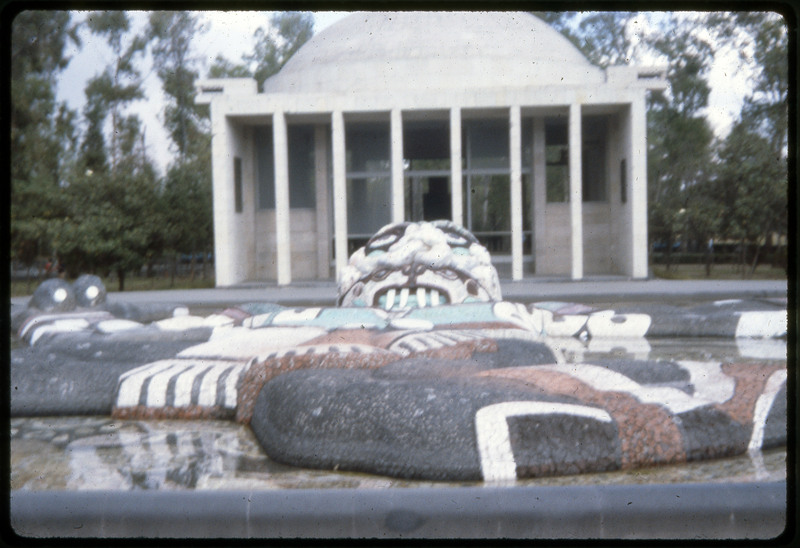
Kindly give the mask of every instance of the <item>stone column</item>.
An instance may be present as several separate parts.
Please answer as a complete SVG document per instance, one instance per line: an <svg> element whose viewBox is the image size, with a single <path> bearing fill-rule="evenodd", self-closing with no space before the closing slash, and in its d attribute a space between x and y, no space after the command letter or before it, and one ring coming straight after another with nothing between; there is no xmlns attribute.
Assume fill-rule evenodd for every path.
<svg viewBox="0 0 800 548"><path fill-rule="evenodd" d="M291 266L289 192L288 145L287 130L285 114L279 111L273 114L273 133L275 172L275 208L276 230L277 285L286 285L291 283Z"/></svg>
<svg viewBox="0 0 800 548"><path fill-rule="evenodd" d="M523 248L522 243L523 221L522 178L521 143L521 110L519 105L511 105L510 110L509 126L510 136L510 206L511 228L512 274L512 280L521 280L523 276Z"/></svg>
<svg viewBox="0 0 800 548"><path fill-rule="evenodd" d="M464 222L463 216L462 175L461 162L462 152L461 129L461 111L460 107L452 107L450 110L450 146L451 168L451 201L452 221L457 224L463 226Z"/></svg>
<svg viewBox="0 0 800 548"><path fill-rule="evenodd" d="M214 238L215 280L218 288L236 283L241 280L236 279L236 246L241 244L237 243L235 202L234 195L234 157L228 148L231 142L234 129L225 116L216 114L212 104L212 161Z"/></svg>
<svg viewBox="0 0 800 548"><path fill-rule="evenodd" d="M321 279L328 279L330 275L330 263L331 249L328 180L328 136L324 125L316 125L314 138L315 146L314 156L315 160L316 222L316 230L318 238L317 247L317 277Z"/></svg>
<svg viewBox="0 0 800 548"><path fill-rule="evenodd" d="M345 131L343 113L335 110L332 114L332 157L333 179L333 198L335 267L337 283L348 260L347 246L347 207L346 182Z"/></svg>
<svg viewBox="0 0 800 548"><path fill-rule="evenodd" d="M582 207L582 161L581 106L577 103L572 103L569 110L569 169L571 240L571 278L577 280L583 278L583 230Z"/></svg>
<svg viewBox="0 0 800 548"><path fill-rule="evenodd" d="M404 203L403 140L402 117L400 109L392 109L391 114L391 183L392 205L392 223L398 223L404 221Z"/></svg>
<svg viewBox="0 0 800 548"><path fill-rule="evenodd" d="M533 200L534 212L533 216L534 242L533 250L537 274L544 272L543 263L547 255L546 240L546 216L547 206L546 183L546 160L545 121L543 117L537 116L533 121Z"/></svg>
<svg viewBox="0 0 800 548"><path fill-rule="evenodd" d="M647 202L647 165L646 104L644 92L631 103L629 151L625 155L629 158L630 168L628 203L630 208L631 230L631 270L630 275L635 278L646 278L648 274L648 257Z"/></svg>

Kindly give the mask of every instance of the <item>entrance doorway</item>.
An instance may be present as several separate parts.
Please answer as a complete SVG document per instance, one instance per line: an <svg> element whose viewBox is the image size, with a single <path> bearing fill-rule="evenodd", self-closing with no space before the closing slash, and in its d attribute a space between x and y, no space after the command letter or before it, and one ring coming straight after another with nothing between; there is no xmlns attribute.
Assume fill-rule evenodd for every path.
<svg viewBox="0 0 800 548"><path fill-rule="evenodd" d="M443 219L452 221L452 206L450 174L449 123L446 113L441 113L441 119L404 120L403 133L405 216L406 221L429 221Z"/></svg>

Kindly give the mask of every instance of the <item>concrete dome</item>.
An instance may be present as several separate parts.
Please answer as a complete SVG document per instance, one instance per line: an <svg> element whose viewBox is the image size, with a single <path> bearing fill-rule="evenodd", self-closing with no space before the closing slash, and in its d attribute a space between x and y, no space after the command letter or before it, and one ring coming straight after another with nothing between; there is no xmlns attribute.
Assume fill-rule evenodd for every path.
<svg viewBox="0 0 800 548"><path fill-rule="evenodd" d="M570 41L539 18L525 12L363 12L350 15L317 34L299 50L280 72L265 82L265 93L320 93L366 91L429 90L560 85L594 85L605 81L604 71L590 63Z"/></svg>

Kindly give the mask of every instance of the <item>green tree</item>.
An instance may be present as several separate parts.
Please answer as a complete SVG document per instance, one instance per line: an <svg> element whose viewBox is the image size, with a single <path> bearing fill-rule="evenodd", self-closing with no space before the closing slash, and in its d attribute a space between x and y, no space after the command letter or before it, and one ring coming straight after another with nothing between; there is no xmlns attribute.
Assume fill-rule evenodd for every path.
<svg viewBox="0 0 800 548"><path fill-rule="evenodd" d="M635 46L629 30L630 25L638 17L642 16L636 12L597 12L589 14L581 20L579 27L584 36L584 44L582 49L587 52L589 60L595 64L602 67L617 65L624 65L630 62L634 55Z"/></svg>
<svg viewBox="0 0 800 548"><path fill-rule="evenodd" d="M714 52L710 42L696 31L701 26L689 20L670 15L662 23L661 32L649 38L648 45L668 62L667 76L669 87L667 93L650 95L648 114L648 221L651 241L666 242L667 269L670 265L673 244L679 235L691 236L700 241L707 241L711 227L699 221L708 214L708 204L690 198L694 193L694 187L703 183L709 176L713 135L705 115L710 89L707 81L709 68Z"/></svg>
<svg viewBox="0 0 800 548"><path fill-rule="evenodd" d="M170 164L164 183L164 206L169 213L166 217L167 246L176 254L183 252L191 253L191 277L195 276L195 258L198 251L209 252L213 244L213 229L210 151L210 137L207 108L195 104L195 81L198 76L196 61L192 56L192 38L199 33L199 25L196 16L183 12L156 12L150 15L149 33L153 40L152 51L155 66L168 102L165 109L164 124L178 152L177 161ZM175 263L173 262L173 278L175 273Z"/></svg>
<svg viewBox="0 0 800 548"><path fill-rule="evenodd" d="M743 65L752 66L754 73L752 77L753 87L745 99L741 119L746 120L757 129L759 133L769 141L774 151L785 155L788 142L788 69L789 65L788 46L788 30L786 22L782 16L773 12L754 12L731 12L715 13L710 19L710 28L715 29L715 38L724 45L739 52Z"/></svg>
<svg viewBox="0 0 800 548"><path fill-rule="evenodd" d="M163 211L161 207L160 181L144 149L140 120L135 116L127 116L118 122L119 133L120 159L114 171L96 172L90 169L76 171L65 193L70 211L61 221L54 242L70 276L74 276L81 272L96 272L106 277L111 271L117 274L119 291L124 291L127 272L138 269L161 253L163 246Z"/></svg>
<svg viewBox="0 0 800 548"><path fill-rule="evenodd" d="M78 26L72 21L69 12L23 11L16 16L11 26L10 85L11 97L10 119L11 169L10 245L11 257L30 267L40 255L51 253L50 238L53 221L63 213L61 193L70 150L69 146L75 130L75 114L63 104L57 104L54 91L56 76L68 66L69 59L64 50L70 42L81 45L77 35Z"/></svg>
<svg viewBox="0 0 800 548"><path fill-rule="evenodd" d="M143 97L140 73L137 65L147 41L140 35L131 36L129 19L125 12L94 12L87 16L87 24L94 33L105 36L114 55L111 65L88 82L86 89L87 102L84 112L88 125L82 144L80 158L74 170L66 193L68 210L60 222L55 244L71 276L83 271L98 272L105 275L112 271L117 274L119 290L123 291L127 272L141 267L163 250L160 183L147 153L140 119L126 113L129 102ZM110 139L105 138L104 127L110 116Z"/></svg>
<svg viewBox="0 0 800 548"><path fill-rule="evenodd" d="M310 13L296 12L279 12L271 16L269 29L258 28L255 33L256 44L253 53L243 57L250 64L253 75L258 84L258 89L262 91L265 80L279 71L297 50L313 36L313 17Z"/></svg>
<svg viewBox="0 0 800 548"><path fill-rule="evenodd" d="M166 211L164 230L168 237L167 245L175 254L191 253L191 277L195 275L195 258L199 252L208 253L213 247L213 229L212 196L209 169L210 159L209 154L194 156L182 164L172 164L168 169L164 182L163 200ZM205 276L205 259L203 265L203 273ZM175 272L175 265L173 261L173 277Z"/></svg>
<svg viewBox="0 0 800 548"><path fill-rule="evenodd" d="M742 268L743 277L746 272L744 263L748 258L745 252L749 244L755 247L749 271L751 275L757 267L763 248L768 245L773 234L787 234L787 208L786 191L787 175L785 158L773 151L773 144L755 130L746 122L739 122L732 130L722 145L717 166L718 174L714 187L715 194L722 203L726 213L720 220L719 230L726 237L740 241Z"/></svg>
<svg viewBox="0 0 800 548"><path fill-rule="evenodd" d="M248 67L242 64L236 64L226 58L222 55L217 55L209 69L208 74L208 78L252 78L253 76Z"/></svg>
<svg viewBox="0 0 800 548"><path fill-rule="evenodd" d="M723 144L718 165L721 184L742 185L742 188L723 187L717 189L720 196L725 196L724 230L728 237L740 239L742 270L745 274L745 241L756 246L749 269L752 274L763 256L762 249L770 246L773 235L782 236L787 234L788 226L786 207L788 203L788 96L789 80L788 29L785 19L776 12L718 12L710 18L715 38L722 46L738 51L743 65L752 69L752 89L745 98L738 122ZM754 180L762 186L759 195L753 195ZM761 171L760 175L754 172L754 166Z"/></svg>
<svg viewBox="0 0 800 548"><path fill-rule="evenodd" d="M630 30L632 23L646 15L638 12L565 12L532 12L538 17L542 19L569 39L574 45L580 49L591 62L601 67L626 64L634 58L636 45Z"/></svg>
<svg viewBox="0 0 800 548"><path fill-rule="evenodd" d="M118 142L119 126L124 119L123 111L127 104L143 97L141 73L137 67L137 62L143 55L147 44L145 36L139 35L130 36L130 19L125 11L94 11L87 16L87 25L94 34L105 36L114 56L114 62L102 73L90 80L87 90L87 99L89 103L106 110L107 114L111 116L111 140L109 147L112 172L114 171L121 155L120 146Z"/></svg>
<svg viewBox="0 0 800 548"><path fill-rule="evenodd" d="M188 157L197 152L194 148L208 143L198 143L198 138L207 133L206 123L201 111L204 107L195 104L195 93L194 85L199 73L195 70L196 60L191 55L192 39L200 33L201 29L196 15L187 12L159 11L150 14L148 33L151 39L151 50L155 69L162 82L162 88L167 99L164 115L164 124L178 152L178 158L181 163Z"/></svg>
<svg viewBox="0 0 800 548"><path fill-rule="evenodd" d="M209 76L213 78L224 77L251 77L257 80L259 91L263 91L263 86L266 79L279 71L285 64L313 35L313 27L314 23L312 14L305 12L279 12L271 15L267 29L260 27L254 33L255 44L253 52L242 56L242 64L233 63L222 56L217 56L209 71Z"/></svg>

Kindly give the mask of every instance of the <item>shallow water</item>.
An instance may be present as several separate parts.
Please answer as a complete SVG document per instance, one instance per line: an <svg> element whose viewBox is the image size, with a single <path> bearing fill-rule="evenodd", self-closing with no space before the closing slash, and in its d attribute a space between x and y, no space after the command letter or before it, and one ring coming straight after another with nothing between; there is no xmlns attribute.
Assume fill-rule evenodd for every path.
<svg viewBox="0 0 800 548"><path fill-rule="evenodd" d="M452 483L409 481L355 473L300 469L276 463L265 455L249 428L231 422L217 421L117 421L104 417L73 417L69 418L37 418L13 419L11 425L11 488L36 490L49 489L63 490L212 489L351 488L386 488L452 486ZM733 458L607 473L543 478L520 481L516 485L565 485L773 481L786 479L785 450L772 450Z"/></svg>
<svg viewBox="0 0 800 548"><path fill-rule="evenodd" d="M408 481L357 473L301 469L276 463L266 456L249 428L227 421L120 421L105 417L40 417L12 419L10 432L11 489L52 490L212 489L351 488L387 488L453 486L453 483ZM681 339L594 341L582 342L576 339L554 339L553 344L562 350L567 361L586 361L610 357L656 360L695 360L745 363L749 362L786 361L786 340ZM579 485L702 482L743 482L784 480L786 476L786 451L778 449L725 459L607 473L519 480L516 485Z"/></svg>

